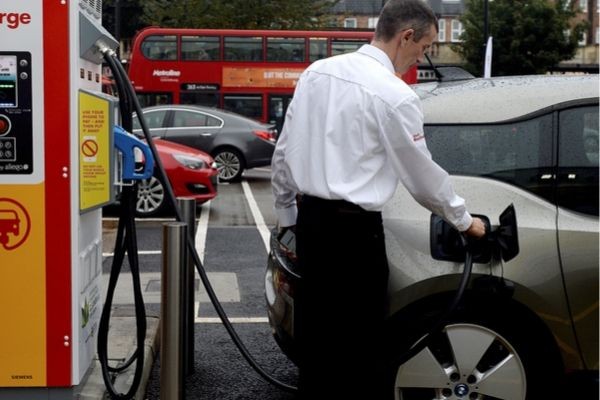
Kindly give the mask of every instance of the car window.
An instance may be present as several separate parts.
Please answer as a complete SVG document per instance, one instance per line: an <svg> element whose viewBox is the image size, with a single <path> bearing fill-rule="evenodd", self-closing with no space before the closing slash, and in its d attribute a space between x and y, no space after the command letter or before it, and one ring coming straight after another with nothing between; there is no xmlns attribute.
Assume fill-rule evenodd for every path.
<svg viewBox="0 0 600 400"><path fill-rule="evenodd" d="M186 110L175 110L174 113L173 123L173 127L219 127L223 124L219 119L210 115L199 112Z"/></svg>
<svg viewBox="0 0 600 400"><path fill-rule="evenodd" d="M558 182L557 201L560 206L579 212L598 216L598 204L599 200L598 189L598 170L599 164L598 159L599 117L598 106L592 107L582 107L565 110L560 113L559 118Z"/></svg>
<svg viewBox="0 0 600 400"><path fill-rule="evenodd" d="M534 119L502 124L474 125L426 125L425 130L427 145L435 161L452 174L489 177L515 185L554 202L551 176L552 160L552 115L545 115Z"/></svg>
<svg viewBox="0 0 600 400"><path fill-rule="evenodd" d="M167 110L156 110L152 111L144 112L144 117L147 125L149 129L163 128L163 123ZM133 130L141 130L141 125L136 115L133 119Z"/></svg>

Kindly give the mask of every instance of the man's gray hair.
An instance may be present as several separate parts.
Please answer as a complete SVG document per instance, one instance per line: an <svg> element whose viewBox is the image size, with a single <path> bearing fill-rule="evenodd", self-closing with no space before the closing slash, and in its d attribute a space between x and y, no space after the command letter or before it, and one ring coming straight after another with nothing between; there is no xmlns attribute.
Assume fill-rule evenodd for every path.
<svg viewBox="0 0 600 400"><path fill-rule="evenodd" d="M375 39L387 42L393 38L397 33L403 30L412 28L415 32L413 40L418 41L429 32L432 24L438 32L438 26L437 19L432 9L422 0L388 0L381 12L375 31Z"/></svg>

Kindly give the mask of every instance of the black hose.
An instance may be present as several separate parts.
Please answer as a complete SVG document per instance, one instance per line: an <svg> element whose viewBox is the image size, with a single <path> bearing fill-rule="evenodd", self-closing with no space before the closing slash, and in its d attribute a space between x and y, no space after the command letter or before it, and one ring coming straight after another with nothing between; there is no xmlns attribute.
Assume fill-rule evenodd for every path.
<svg viewBox="0 0 600 400"><path fill-rule="evenodd" d="M198 255L193 238L193 232L189 232L187 239L187 246L196 266L196 268L213 306L232 340L242 355L253 369L268 382L285 391L292 392L297 392L297 387L282 382L271 376L259 366L242 342L229 320L214 291ZM175 211L176 219L181 222L184 222L171 185L163 166L143 116L143 111L135 94L135 91L130 81L125 78L124 83L128 92L139 121L146 140L151 150L159 176L163 180L168 200ZM109 65L113 64L116 68L120 70L119 74L126 74L122 66L114 58L114 54L105 53L105 58L112 58L112 61L108 61Z"/></svg>
<svg viewBox="0 0 600 400"><path fill-rule="evenodd" d="M467 239L464 234L460 234L461 241L466 251L464 267L460 282L451 303L436 321L434 325L424 334L421 339L405 352L398 357L395 361L397 365L403 364L427 347L436 333L440 332L453 313L460 302L463 296L471 276L473 262Z"/></svg>
<svg viewBox="0 0 600 400"><path fill-rule="evenodd" d="M137 197L137 184L133 183L122 188L120 214L113 259L106 298L99 323L97 348L99 360L105 385L112 399L128 400L134 397L140 385L144 366L144 348L146 332L146 316L140 281L136 230L134 217ZM135 308L137 345L135 351L128 360L118 367L112 367L108 365L108 337L110 317L114 293L125 255L127 252L132 279ZM131 131L132 125L131 99L123 82L128 78L114 65L119 63L105 54L105 59L113 72L120 99L119 104L123 126L126 130ZM136 366L133 381L126 394L118 393L113 384L111 373L118 373L129 367L136 360Z"/></svg>

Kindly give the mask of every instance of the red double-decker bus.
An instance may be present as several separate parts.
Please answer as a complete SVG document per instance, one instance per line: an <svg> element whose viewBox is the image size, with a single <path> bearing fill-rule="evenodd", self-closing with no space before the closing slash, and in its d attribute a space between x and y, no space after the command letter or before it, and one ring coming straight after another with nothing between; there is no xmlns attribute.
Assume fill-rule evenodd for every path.
<svg viewBox="0 0 600 400"><path fill-rule="evenodd" d="M223 108L255 119L280 125L300 74L312 62L327 57L354 51L372 39L373 31L314 31L256 30L178 29L149 27L139 32L134 39L129 68L129 74L142 105L147 106L158 104L195 104ZM409 83L416 83L416 67L401 78Z"/></svg>

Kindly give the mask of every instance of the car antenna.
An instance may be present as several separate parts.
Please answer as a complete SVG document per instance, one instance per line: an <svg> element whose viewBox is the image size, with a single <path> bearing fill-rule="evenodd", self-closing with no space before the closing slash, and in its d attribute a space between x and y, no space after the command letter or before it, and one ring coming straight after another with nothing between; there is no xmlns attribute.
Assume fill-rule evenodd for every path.
<svg viewBox="0 0 600 400"><path fill-rule="evenodd" d="M426 52L425 54L424 54L436 77L437 80L441 82L443 78L443 76L432 62L430 58Z"/></svg>

